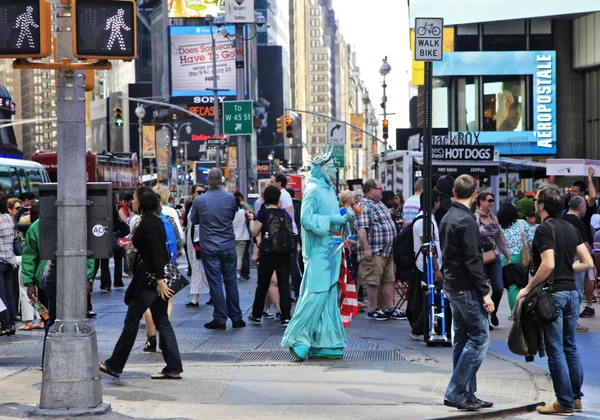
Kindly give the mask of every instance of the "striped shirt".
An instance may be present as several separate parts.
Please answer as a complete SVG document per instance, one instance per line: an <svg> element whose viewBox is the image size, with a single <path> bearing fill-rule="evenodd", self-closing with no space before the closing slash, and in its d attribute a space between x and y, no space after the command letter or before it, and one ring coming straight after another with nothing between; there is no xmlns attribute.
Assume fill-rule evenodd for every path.
<svg viewBox="0 0 600 420"><path fill-rule="evenodd" d="M14 252L13 244L15 235L15 221L9 214L2 214L0 217L0 262L17 266L17 261Z"/></svg>
<svg viewBox="0 0 600 420"><path fill-rule="evenodd" d="M392 251L393 243L397 230L390 211L381 201L377 202L370 197L366 196L361 200L362 210L361 216L357 218L357 229L366 229L368 241L373 255L377 254L382 257L387 258L392 256ZM364 259L364 249L359 245L358 252L358 261Z"/></svg>
<svg viewBox="0 0 600 420"><path fill-rule="evenodd" d="M403 214L405 226L407 226L411 224L417 216L420 211L420 196L413 195L406 201L403 207Z"/></svg>

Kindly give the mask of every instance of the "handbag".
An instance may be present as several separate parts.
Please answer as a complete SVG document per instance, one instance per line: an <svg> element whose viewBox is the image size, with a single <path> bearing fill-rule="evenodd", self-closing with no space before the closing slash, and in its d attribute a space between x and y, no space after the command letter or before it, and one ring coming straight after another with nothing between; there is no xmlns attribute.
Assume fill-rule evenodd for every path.
<svg viewBox="0 0 600 420"><path fill-rule="evenodd" d="M20 231L15 230L14 232L13 247L14 255L17 256L21 256L23 255L24 245L24 240L23 236Z"/></svg>
<svg viewBox="0 0 600 420"><path fill-rule="evenodd" d="M546 281L537 286L528 297L526 306L526 310L533 311L533 315L534 323L539 326L542 326L550 324L559 318L555 307L552 295L552 287L554 274L554 270ZM552 232L553 246L554 251L556 255L556 235L554 226L548 220L547 222Z"/></svg>
<svg viewBox="0 0 600 420"><path fill-rule="evenodd" d="M531 250L530 245L526 240L524 233L524 229L523 222L520 222L521 235L522 247L520 254L521 260L522 265L526 267L528 266L531 258Z"/></svg>
<svg viewBox="0 0 600 420"><path fill-rule="evenodd" d="M177 293L187 286L190 282L185 277L181 275L178 268L174 262L171 260L165 265L164 272L164 280L167 286L173 291L173 295ZM157 286L157 281L156 277L152 274L147 272L146 275L149 281L148 283L151 287L156 288Z"/></svg>
<svg viewBox="0 0 600 420"><path fill-rule="evenodd" d="M496 255L494 250L490 250L488 251L483 252L483 261L484 265L490 264L496 261Z"/></svg>

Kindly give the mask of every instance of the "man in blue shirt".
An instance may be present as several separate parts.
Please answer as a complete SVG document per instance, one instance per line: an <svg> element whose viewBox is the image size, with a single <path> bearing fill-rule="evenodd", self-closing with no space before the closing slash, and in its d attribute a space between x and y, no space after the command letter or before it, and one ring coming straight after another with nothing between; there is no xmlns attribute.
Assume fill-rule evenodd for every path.
<svg viewBox="0 0 600 420"><path fill-rule="evenodd" d="M209 191L194 200L190 214L191 222L199 227L199 239L202 259L210 290L211 299L214 305L213 320L203 326L208 329L225 329L228 316L232 320L233 328L242 328L246 326L240 309L236 270L237 266L237 255L235 249L235 236L233 226L233 220L238 209L234 196L221 189L222 179L222 173L220 169L212 168L208 176ZM222 282L225 286L226 298L223 292Z"/></svg>

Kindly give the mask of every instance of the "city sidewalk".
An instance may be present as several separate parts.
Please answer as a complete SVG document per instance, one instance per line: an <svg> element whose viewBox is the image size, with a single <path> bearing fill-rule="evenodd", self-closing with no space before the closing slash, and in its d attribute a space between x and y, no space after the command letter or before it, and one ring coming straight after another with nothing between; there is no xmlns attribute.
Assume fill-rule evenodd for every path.
<svg viewBox="0 0 600 420"><path fill-rule="evenodd" d="M512 417L539 402L553 400L552 385L546 372L535 364L527 364L494 352L489 353L478 376L478 397L495 402L494 408L470 413L442 406L442 398L452 370L451 348L432 347L410 340L408 323L403 321L374 322L366 320L363 313L354 319L348 330L349 344L344 360L296 362L279 344L283 331L276 321L264 321L262 326L250 325L243 330L207 331L201 325L211 318L212 309L204 304L207 296L201 296L199 308L184 308L189 298L185 290L175 297L173 322L180 346L185 370L182 381L153 381L148 377L162 368L161 355L141 352L146 332L141 329L129 363L120 381L102 374L104 401L112 403L112 411L101 418L197 419L202 418L263 419L333 419L364 418L389 419L417 419L488 415L492 418ZM39 401L41 374L39 369L42 333L20 333L0 341L0 418L26 417ZM97 331L100 361L107 357L119 335L124 315L123 290L114 290L107 294L93 293L93 301L98 317L94 322ZM244 309L250 308L256 280L240 283L240 299ZM507 331L507 323L493 334L499 337Z"/></svg>

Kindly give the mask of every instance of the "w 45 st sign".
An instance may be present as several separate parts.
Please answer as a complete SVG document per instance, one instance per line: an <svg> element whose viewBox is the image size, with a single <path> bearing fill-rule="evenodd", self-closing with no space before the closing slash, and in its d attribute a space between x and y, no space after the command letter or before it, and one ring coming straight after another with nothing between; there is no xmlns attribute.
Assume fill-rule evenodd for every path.
<svg viewBox="0 0 600 420"><path fill-rule="evenodd" d="M253 135L253 101L229 101L227 102L223 102L223 135Z"/></svg>

